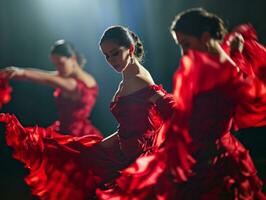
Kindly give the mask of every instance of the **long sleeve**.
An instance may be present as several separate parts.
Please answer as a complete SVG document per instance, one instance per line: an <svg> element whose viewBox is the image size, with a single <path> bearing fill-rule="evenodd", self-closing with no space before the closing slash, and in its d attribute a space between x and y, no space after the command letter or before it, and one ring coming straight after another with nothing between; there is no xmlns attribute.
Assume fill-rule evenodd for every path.
<svg viewBox="0 0 266 200"><path fill-rule="evenodd" d="M243 51L242 53L244 57L252 67L254 72L259 79L265 83L266 83L266 50L265 46L259 43L257 37L256 30L250 25L243 24L243 25L238 26L235 30L235 31L240 33L244 38L244 46Z"/></svg>

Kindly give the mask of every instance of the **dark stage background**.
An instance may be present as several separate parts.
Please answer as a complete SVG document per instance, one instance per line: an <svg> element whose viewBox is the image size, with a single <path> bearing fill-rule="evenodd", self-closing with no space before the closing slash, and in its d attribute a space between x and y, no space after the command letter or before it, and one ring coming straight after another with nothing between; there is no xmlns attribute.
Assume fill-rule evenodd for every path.
<svg viewBox="0 0 266 200"><path fill-rule="evenodd" d="M98 47L98 42L101 35L108 26L119 24L126 26L138 34L143 41L146 52L144 65L151 73L157 83L161 83L169 93L172 89L172 75L177 67L180 56L179 50L172 38L169 31L169 27L176 13L187 8L200 6L221 16L225 21L229 29L240 23L252 23L257 30L261 42L266 44L266 26L265 19L266 1L260 0L150 0L0 0L0 68L12 65L22 67L34 67L47 70L54 70L49 58L49 50L54 41L58 39L65 39L71 41L87 58L86 70L94 76L99 84L100 90L96 106L92 114L92 121L102 132L106 137L115 131L117 124L109 110L109 103L120 79L120 75L114 72L107 64ZM52 123L56 118L55 108L52 96L53 89L42 85L37 85L27 82L12 82L13 90L13 101L3 107L2 112L8 112L15 113L24 125L31 125L38 124L45 127ZM0 200L23 200L30 199L30 192L23 179L27 173L22 164L11 158L11 150L5 144L2 126L0 136ZM265 180L266 162L266 152L265 148L266 132L265 128L243 130L235 135L250 149L260 174Z"/></svg>

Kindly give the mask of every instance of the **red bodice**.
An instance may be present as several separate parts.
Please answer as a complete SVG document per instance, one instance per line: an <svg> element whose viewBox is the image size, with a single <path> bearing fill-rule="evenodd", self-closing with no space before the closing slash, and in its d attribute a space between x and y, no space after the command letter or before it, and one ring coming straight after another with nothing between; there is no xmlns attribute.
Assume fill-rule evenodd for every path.
<svg viewBox="0 0 266 200"><path fill-rule="evenodd" d="M79 90L81 97L77 99L73 100L70 98L64 96L60 89L55 89L54 95L57 107L59 119L55 124L55 126L60 126L58 132L63 133L69 134L77 136L88 135L88 134L93 135L101 135L99 131L91 124L90 119L90 114L92 109L95 104L98 93L98 86L91 87L87 87L83 82L77 80L77 90Z"/></svg>

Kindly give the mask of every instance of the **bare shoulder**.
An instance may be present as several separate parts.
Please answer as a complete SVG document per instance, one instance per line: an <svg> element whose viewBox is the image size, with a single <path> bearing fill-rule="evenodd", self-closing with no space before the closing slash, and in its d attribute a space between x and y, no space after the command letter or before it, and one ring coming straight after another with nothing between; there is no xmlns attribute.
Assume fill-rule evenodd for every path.
<svg viewBox="0 0 266 200"><path fill-rule="evenodd" d="M146 87L150 85L152 85L155 83L151 80L147 79L140 76L137 76L129 80L124 82L123 87L124 85L124 90L126 90L126 93L132 93Z"/></svg>
<svg viewBox="0 0 266 200"><path fill-rule="evenodd" d="M131 94L148 86L154 84L153 80L149 79L144 78L146 77L138 76L139 75L135 76L135 77L125 81L122 81L121 85L120 83L120 88L119 92L120 96L123 96Z"/></svg>
<svg viewBox="0 0 266 200"><path fill-rule="evenodd" d="M142 88L146 87L150 85L154 85L155 84L150 74L146 69L144 75L145 75L144 78L141 75L136 77L136 81L139 85L140 88ZM163 91L159 90L158 90L153 94L155 95L151 96L150 101L155 103L158 99L164 96L166 94Z"/></svg>
<svg viewBox="0 0 266 200"><path fill-rule="evenodd" d="M153 80L154 79L152 79L149 77L144 77L140 75L138 76L137 76L133 79L131 80L135 83L133 84L140 88L147 87L147 86L155 84Z"/></svg>

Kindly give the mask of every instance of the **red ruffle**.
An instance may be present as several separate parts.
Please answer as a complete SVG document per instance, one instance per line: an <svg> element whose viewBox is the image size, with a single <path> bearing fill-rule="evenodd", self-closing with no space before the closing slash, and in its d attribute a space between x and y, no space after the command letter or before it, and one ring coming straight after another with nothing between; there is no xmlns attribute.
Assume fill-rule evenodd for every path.
<svg viewBox="0 0 266 200"><path fill-rule="evenodd" d="M234 52L231 56L238 65L242 71L246 74L246 83L245 89L249 94L251 98L247 98L240 102L236 109L235 120L235 129L244 128L266 126L266 58L266 49L263 45L258 42L257 37L256 30L249 24L243 24L233 29L235 30L226 37L225 44L229 37L233 37L234 33L238 33L242 35L244 39L244 47L242 52Z"/></svg>
<svg viewBox="0 0 266 200"><path fill-rule="evenodd" d="M72 137L74 136L61 135L48 128L47 129L36 126L29 128L24 128L19 122L14 115L6 114L0 114L0 121L6 124L6 143L14 149L13 156L17 159L24 163L25 167L29 170L29 174L25 179L26 183L32 188L32 194L37 196L41 199L58 200L58 199L65 200L75 199L83 200L94 196L95 188L99 181L92 173L86 165L86 160L80 155L80 151L95 144L100 142L103 138L95 136Z"/></svg>

